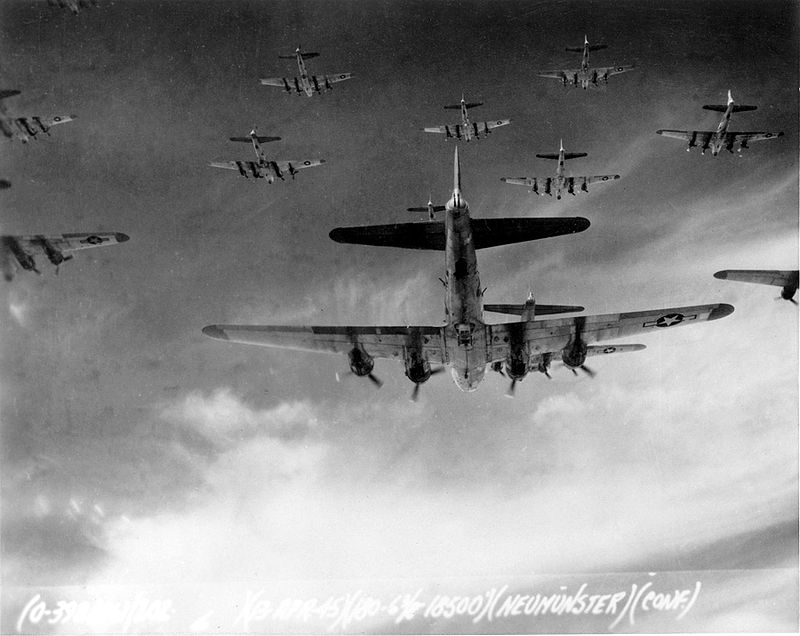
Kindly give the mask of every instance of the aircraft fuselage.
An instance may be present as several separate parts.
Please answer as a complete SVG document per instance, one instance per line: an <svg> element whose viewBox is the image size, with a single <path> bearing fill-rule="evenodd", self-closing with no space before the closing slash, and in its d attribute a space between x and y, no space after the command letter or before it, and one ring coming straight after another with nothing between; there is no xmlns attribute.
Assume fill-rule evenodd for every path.
<svg viewBox="0 0 800 636"><path fill-rule="evenodd" d="M456 148L455 157L456 186L452 197L446 205L445 215L446 305L447 321L445 336L448 361L451 365L451 374L457 386L463 391L474 391L485 375L486 357L485 326L483 320L483 293L478 272L476 253L473 241L471 221L467 202L461 197L458 158L458 152Z"/></svg>
<svg viewBox="0 0 800 636"><path fill-rule="evenodd" d="M720 121L714 135L709 144L713 156L717 156L720 151L725 147L726 136L730 120L733 110L734 102L729 102L721 120Z"/></svg>

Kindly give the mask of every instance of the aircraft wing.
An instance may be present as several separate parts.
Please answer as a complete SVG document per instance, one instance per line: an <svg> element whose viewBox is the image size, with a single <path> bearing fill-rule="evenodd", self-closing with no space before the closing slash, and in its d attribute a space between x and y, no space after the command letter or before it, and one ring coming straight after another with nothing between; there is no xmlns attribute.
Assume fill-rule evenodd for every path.
<svg viewBox="0 0 800 636"><path fill-rule="evenodd" d="M49 247L61 252L74 251L96 247L119 244L128 241L129 237L125 234L117 232L98 232L96 233L68 233L50 236L38 235L30 235L7 237L15 239L18 245L27 252L45 254Z"/></svg>
<svg viewBox="0 0 800 636"><path fill-rule="evenodd" d="M341 73L337 74L329 74L318 76L312 76L312 83L323 85L327 82L327 84L335 83L347 80L352 78L352 73Z"/></svg>
<svg viewBox="0 0 800 636"><path fill-rule="evenodd" d="M729 146L735 143L756 141L772 139L783 136L784 132L730 132L726 134L726 141Z"/></svg>
<svg viewBox="0 0 800 636"><path fill-rule="evenodd" d="M595 175L597 176L579 177L575 177L576 183L583 182L587 184L594 183L602 183L610 181L619 179L621 175Z"/></svg>
<svg viewBox="0 0 800 636"><path fill-rule="evenodd" d="M714 277L719 279L770 285L783 287L788 286L797 285L798 281L798 270L723 270L715 273Z"/></svg>
<svg viewBox="0 0 800 636"><path fill-rule="evenodd" d="M45 132L50 128L55 125L66 123L76 119L76 115L57 115L49 117L29 116L22 116L15 119L18 123L28 130L28 132L35 135L40 131Z"/></svg>
<svg viewBox="0 0 800 636"><path fill-rule="evenodd" d="M481 122L477 123L477 126L480 131L489 130L499 127L511 124L511 119L501 119L503 120L498 120Z"/></svg>
<svg viewBox="0 0 800 636"><path fill-rule="evenodd" d="M554 70L545 70L537 72L537 76L541 77L557 79L571 82L574 77L580 72L580 69L558 69Z"/></svg>
<svg viewBox="0 0 800 636"><path fill-rule="evenodd" d="M400 326L380 327L376 326L356 327L328 326L268 326L219 324L206 326L203 330L203 334L216 339L239 343L304 351L339 353L348 353L358 345L371 357L403 360L407 349L421 350L424 358L433 363L443 364L445 360L443 331L441 327Z"/></svg>
<svg viewBox="0 0 800 636"><path fill-rule="evenodd" d="M601 67L590 69L590 73L596 72L598 78L602 79L614 75L626 72L635 68L635 65L616 65L618 66Z"/></svg>
<svg viewBox="0 0 800 636"><path fill-rule="evenodd" d="M524 343L531 355L562 352L579 331L581 340L587 345L637 334L661 331L665 329L723 318L733 312L733 305L718 303L706 305L678 307L645 311L554 319L487 325L487 363L507 359L511 340L518 340L519 330L523 330Z"/></svg>
<svg viewBox="0 0 800 636"><path fill-rule="evenodd" d="M586 352L588 357L618 353L632 352L637 351L644 350L647 346L639 344L618 344L616 345L607 345L603 346L593 345L589 345Z"/></svg>
<svg viewBox="0 0 800 636"><path fill-rule="evenodd" d="M664 129L656 131L658 135L679 139L690 142L693 141L695 146L696 145L703 147L707 146L711 138L715 133L711 131L693 131L671 130Z"/></svg>
<svg viewBox="0 0 800 636"><path fill-rule="evenodd" d="M263 78L259 80L262 85L277 86L283 88L290 91L289 85L290 86L289 78L279 77L274 78ZM293 77L292 80L293 83Z"/></svg>
<svg viewBox="0 0 800 636"><path fill-rule="evenodd" d="M474 248L479 249L585 231L591 223L583 217L545 217L543 218L505 218L471 219ZM445 224L437 221L431 222L394 224L335 228L328 236L335 241L344 243L414 249L445 250Z"/></svg>
<svg viewBox="0 0 800 636"><path fill-rule="evenodd" d="M531 188L531 192L540 193L550 194L553 180L552 177L546 177L542 178L538 177L521 177L517 178L500 178L503 182L516 185L523 185Z"/></svg>
<svg viewBox="0 0 800 636"><path fill-rule="evenodd" d="M292 173L300 170L318 166L326 162L324 159L311 160L307 159L303 160L275 161L274 163L279 167L282 172Z"/></svg>

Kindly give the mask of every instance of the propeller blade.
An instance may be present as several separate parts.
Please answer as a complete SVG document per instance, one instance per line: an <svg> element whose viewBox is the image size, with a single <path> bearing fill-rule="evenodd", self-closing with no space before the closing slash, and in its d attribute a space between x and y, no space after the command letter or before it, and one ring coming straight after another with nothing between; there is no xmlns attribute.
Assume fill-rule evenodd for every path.
<svg viewBox="0 0 800 636"><path fill-rule="evenodd" d="M548 379L552 380L552 377L550 373L549 374L549 370L545 370L543 373Z"/></svg>
<svg viewBox="0 0 800 636"><path fill-rule="evenodd" d="M577 371L572 367L569 367L573 374L576 376L578 375Z"/></svg>
<svg viewBox="0 0 800 636"><path fill-rule="evenodd" d="M515 387L517 383L517 380L513 379L512 379L509 387L505 395L510 398L514 398L515 392Z"/></svg>
<svg viewBox="0 0 800 636"><path fill-rule="evenodd" d="M798 301L793 298L789 298L788 300L792 303L796 305L796 306L798 305Z"/></svg>
<svg viewBox="0 0 800 636"><path fill-rule="evenodd" d="M410 399L413 402L417 402L419 396L419 392L421 384L419 383L415 383Z"/></svg>
<svg viewBox="0 0 800 636"><path fill-rule="evenodd" d="M591 369L585 365L581 365L579 368L587 374L590 378L594 378L596 376L596 372L595 372Z"/></svg>
<svg viewBox="0 0 800 636"><path fill-rule="evenodd" d="M373 374L371 373L367 375L367 377L377 388L381 388L383 384L383 382Z"/></svg>

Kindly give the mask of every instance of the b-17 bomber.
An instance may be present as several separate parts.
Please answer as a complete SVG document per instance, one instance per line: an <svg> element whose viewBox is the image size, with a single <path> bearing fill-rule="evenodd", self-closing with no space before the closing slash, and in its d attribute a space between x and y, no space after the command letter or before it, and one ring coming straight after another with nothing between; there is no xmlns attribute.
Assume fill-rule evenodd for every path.
<svg viewBox="0 0 800 636"><path fill-rule="evenodd" d="M794 297L798 289L798 270L723 270L715 273L714 277L718 279L752 283L782 287L780 298L787 300L796 305L797 302Z"/></svg>
<svg viewBox="0 0 800 636"><path fill-rule="evenodd" d="M563 192L565 191L574 196L576 189L583 192L588 192L588 183L606 183L620 178L620 175L572 176L566 177L564 173L566 160L588 156L587 153L566 153L561 140L559 153L549 153L535 154L539 158L557 160L558 162L556 173L554 177L504 177L500 180L509 184L526 186L530 188L530 192L542 196L556 194L556 198L560 200Z"/></svg>
<svg viewBox="0 0 800 636"><path fill-rule="evenodd" d="M52 126L69 122L75 119L76 115L58 115L49 117L31 116L14 116L10 115L3 100L21 93L17 90L0 90L0 128L7 138L15 138L25 143L42 132L49 135L49 131Z"/></svg>
<svg viewBox="0 0 800 636"><path fill-rule="evenodd" d="M461 123L422 128L424 132L433 133L444 134L446 139L465 140L468 142L474 139L480 139L481 135L488 136L495 128L507 125L511 123L511 119L500 119L492 121L475 122L471 122L468 113L469 109L483 105L483 102L467 103L463 94L460 103L461 104L444 106L444 109L456 109L460 110L461 118Z"/></svg>
<svg viewBox="0 0 800 636"><path fill-rule="evenodd" d="M730 314L734 308L726 304L713 304L569 318L533 320L535 307L521 321L489 325L484 321L483 288L478 273L476 251L496 246L580 232L589 227L589 221L581 217L472 219L462 193L460 165L456 146L454 161L454 188L445 208L444 221L335 228L330 234L332 239L344 243L445 251L446 274L442 280L445 290L445 326L296 326L211 324L202 329L204 334L217 340L296 350L347 354L351 372L380 384L373 372L376 358L394 359L404 364L406 377L415 385L412 397L416 398L420 385L448 365L453 379L461 391L475 391L483 378L487 367L494 368L500 363L512 380L519 381L532 369L547 368L551 359L559 357L569 368L582 368L593 344L635 334L661 331L665 329L719 319Z"/></svg>
<svg viewBox="0 0 800 636"><path fill-rule="evenodd" d="M566 47L565 51L582 53L582 59L580 68L562 69L538 71L537 75L541 77L559 79L564 86L572 85L577 88L579 86L585 89L598 86L600 82L607 85L609 76L618 74L634 69L635 65L617 65L601 67L589 67L589 52L608 48L605 44L590 45L586 35L584 45L580 47Z"/></svg>
<svg viewBox="0 0 800 636"><path fill-rule="evenodd" d="M98 6L97 0L48 0L49 5L52 6L62 8L68 8L73 14L77 15L81 8L95 7Z"/></svg>
<svg viewBox="0 0 800 636"><path fill-rule="evenodd" d="M784 132L729 132L728 129L732 113L756 110L756 106L735 104L729 89L727 104L703 105L703 109L724 113L715 131L698 131L672 130L664 129L656 131L659 135L680 139L688 142L687 153L694 147L698 146L703 154L710 148L712 155L716 157L723 148L732 153L735 144L739 144L738 151L748 148L748 142L772 139L783 136Z"/></svg>
<svg viewBox="0 0 800 636"><path fill-rule="evenodd" d="M325 163L324 159L312 160L268 160L260 144L280 140L280 137L258 136L255 126L250 132L248 137L230 137L230 141L252 143L256 155L257 161L238 161L212 162L208 165L213 167L238 171L240 175L246 178L252 177L256 179L263 178L269 183L273 183L276 178L285 181L285 175L289 175L294 179L297 172L303 169L314 167Z"/></svg>
<svg viewBox="0 0 800 636"><path fill-rule="evenodd" d="M302 52L299 45L294 55L278 55L279 59L296 59L298 67L299 76L293 77L280 77L259 79L262 85L274 86L282 88L289 93L295 92L298 96L304 93L311 98L315 93L321 93L325 90L332 90L332 84L353 78L351 73L339 73L319 75L309 75L305 65L305 60L319 56L318 52Z"/></svg>
<svg viewBox="0 0 800 636"><path fill-rule="evenodd" d="M0 253L5 281L12 281L17 267L40 274L33 256L43 254L56 268L56 272L61 264L73 258L72 254L67 255L63 253L98 247L114 245L128 241L129 237L125 234L117 232L99 232L95 233L68 233L54 236L34 235L0 235Z"/></svg>

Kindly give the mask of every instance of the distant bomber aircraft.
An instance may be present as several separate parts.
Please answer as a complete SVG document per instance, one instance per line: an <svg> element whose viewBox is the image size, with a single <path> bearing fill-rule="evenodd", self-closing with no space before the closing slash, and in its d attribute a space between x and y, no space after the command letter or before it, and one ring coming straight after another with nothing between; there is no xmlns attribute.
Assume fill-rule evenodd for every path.
<svg viewBox="0 0 800 636"><path fill-rule="evenodd" d="M485 324L483 316L483 288L478 274L476 250L502 245L579 232L590 227L586 218L499 218L471 219L466 200L462 197L460 165L456 146L454 161L454 185L452 195L446 205L444 221L336 228L329 235L338 242L370 245L439 250L445 251L446 274L444 278L446 326L274 326L215 324L203 328L204 335L220 340L296 350L342 353L347 355L351 372L381 385L373 373L375 357L403 361L407 378L415 384L412 399L416 398L420 386L445 365L450 366L453 379L461 391L474 391L484 377L487 365L505 364L505 371L513 381L519 381L531 370L545 368L553 356L558 356L571 368L582 368L592 343L721 318L734 311L731 305L716 304L627 313L540 320L533 320L533 307L523 321L499 324Z"/></svg>
<svg viewBox="0 0 800 636"><path fill-rule="evenodd" d="M303 169L321 165L326 160L303 160L279 161L267 159L260 144L268 142L280 140L280 137L258 136L255 126L250 132L248 137L230 137L230 141L252 143L258 161L241 161L211 162L210 166L223 169L238 170L242 177L264 178L271 184L278 178L285 181L285 175L290 174L293 180L298 171Z"/></svg>
<svg viewBox="0 0 800 636"><path fill-rule="evenodd" d="M0 90L0 128L7 138L16 138L25 143L41 132L48 134L51 127L58 124L66 123L75 119L76 115L62 115L45 118L34 116L12 117L8 112L2 100L21 93L17 90Z"/></svg>
<svg viewBox="0 0 800 636"><path fill-rule="evenodd" d="M546 194L552 196L554 189L557 197L560 201L563 190L574 196L577 185L579 191L588 192L588 183L604 183L621 178L620 175L575 176L564 177L565 160L573 159L587 156L587 153L566 153L561 139L559 153L552 153L536 154L537 158L552 159L559 161L555 177L536 177L500 178L504 183L527 186L531 188L530 192L538 194L542 196Z"/></svg>
<svg viewBox="0 0 800 636"><path fill-rule="evenodd" d="M299 95L304 92L309 97L313 96L314 92L320 93L324 90L332 90L332 84L353 78L351 73L341 73L321 75L308 75L304 60L319 56L318 52L311 52L303 53L298 45L294 55L284 56L280 54L279 59L297 59L299 77L289 78L285 77L260 79L262 85L282 87L287 92L295 92Z"/></svg>
<svg viewBox="0 0 800 636"><path fill-rule="evenodd" d="M582 52L582 60L580 69L563 69L540 71L536 74L541 77L560 79L564 86L571 85L575 87L581 86L584 90L590 86L598 86L598 80L607 85L609 76L619 74L634 69L635 65L618 65L606 67L589 67L589 52L607 48L606 44L590 45L586 35L583 47L567 47L565 51L576 52Z"/></svg>
<svg viewBox="0 0 800 636"><path fill-rule="evenodd" d="M748 142L761 140L765 140L783 136L784 132L727 132L732 113L755 110L757 106L741 105L735 103L728 89L728 99L726 105L703 105L703 109L721 112L724 114L715 131L657 130L657 134L684 140L688 142L687 153L693 147L699 145L702 155L709 147L715 157L724 148L733 153L733 147L736 143L740 144L738 150L748 148Z"/></svg>
<svg viewBox="0 0 800 636"><path fill-rule="evenodd" d="M67 252L102 246L114 245L128 241L129 237L125 234L116 232L100 232L96 233L69 233L47 237L43 235L18 236L6 235L0 236L0 253L5 281L12 281L17 265L28 271L33 271L39 274L34 258L34 254L44 254L51 263L56 266L56 271L63 262L73 259L73 255L63 255Z"/></svg>
<svg viewBox="0 0 800 636"><path fill-rule="evenodd" d="M730 280L782 287L781 298L797 304L794 297L798 289L798 270L723 270L715 273L713 277L724 280Z"/></svg>
<svg viewBox="0 0 800 636"><path fill-rule="evenodd" d="M85 8L94 6L97 7L97 0L48 0L49 6L56 6L62 8L68 8L73 14L77 15L81 8Z"/></svg>
<svg viewBox="0 0 800 636"><path fill-rule="evenodd" d="M468 109L483 105L483 102L467 103L462 93L462 98L459 105L448 105L443 107L446 109L459 109L461 112L461 124L455 124L423 128L424 132L445 134L447 139L465 140L469 142L472 139L479 139L481 135L487 136L495 128L507 125L511 123L511 119L504 119L492 121L474 122L469 121Z"/></svg>

